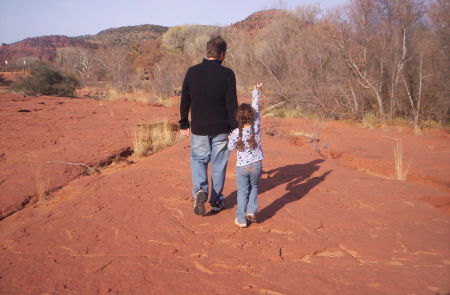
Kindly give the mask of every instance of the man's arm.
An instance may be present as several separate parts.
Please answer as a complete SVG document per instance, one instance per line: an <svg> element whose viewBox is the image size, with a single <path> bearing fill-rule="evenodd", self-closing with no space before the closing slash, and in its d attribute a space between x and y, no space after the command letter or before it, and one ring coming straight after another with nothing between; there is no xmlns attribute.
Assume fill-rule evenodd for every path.
<svg viewBox="0 0 450 295"><path fill-rule="evenodd" d="M182 87L182 91L180 103L180 130L183 135L188 135L190 126L188 118L189 112L190 111L191 99L189 92L189 88L188 77L189 71L188 71L185 76Z"/></svg>
<svg viewBox="0 0 450 295"><path fill-rule="evenodd" d="M235 116L238 105L237 101L236 88L236 80L234 72L230 69L230 73L227 79L227 86L225 99L226 101L226 107L229 123L232 130L238 127L238 123L236 120Z"/></svg>

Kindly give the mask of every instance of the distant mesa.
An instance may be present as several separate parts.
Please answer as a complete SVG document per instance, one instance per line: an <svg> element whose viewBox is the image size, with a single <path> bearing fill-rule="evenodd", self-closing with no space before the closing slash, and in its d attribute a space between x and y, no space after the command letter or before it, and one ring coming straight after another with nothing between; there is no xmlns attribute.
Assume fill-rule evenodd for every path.
<svg viewBox="0 0 450 295"><path fill-rule="evenodd" d="M152 40L160 37L170 28L164 26L149 24L142 24L144 25L126 26L103 30L94 35L87 35L72 37L61 35L55 35L27 38L21 41L10 44L2 43L0 47L0 60L13 60L24 57L33 57L51 61L55 60L57 53L57 49L67 47L90 48L96 49L102 44L126 45L130 44L134 41ZM252 14L245 19L226 27L228 28L240 30L253 34L259 31L260 29L269 24L275 19L284 16L287 12L276 9L270 9L257 12Z"/></svg>
<svg viewBox="0 0 450 295"><path fill-rule="evenodd" d="M27 38L21 41L12 44L9 46L26 47L50 47L48 48L55 47L53 48L60 47L79 47L90 46L90 44L84 41L78 40L74 38L61 35L49 35L51 36L46 36Z"/></svg>
<svg viewBox="0 0 450 295"><path fill-rule="evenodd" d="M247 31L245 32L255 33L264 27L271 23L276 19L286 16L287 12L283 10L275 9L271 9L269 10L264 10L256 12L252 14L245 19L236 23L232 24L231 27L237 29Z"/></svg>
<svg viewBox="0 0 450 295"><path fill-rule="evenodd" d="M128 26L124 26L117 28L112 28L100 31L97 35L98 36L115 34L120 33L136 33L140 32L145 33L150 33L161 34L165 32L169 29L169 27L147 24L143 24L145 25Z"/></svg>
<svg viewBox="0 0 450 295"><path fill-rule="evenodd" d="M0 55L4 60L8 59L12 60L23 57L35 57L47 60L54 60L56 57L56 48L70 47L96 48L97 45L81 40L61 35L53 35L49 36L44 36L28 38L21 41L0 47Z"/></svg>
<svg viewBox="0 0 450 295"><path fill-rule="evenodd" d="M118 45L128 44L134 40L139 40L156 39L169 29L163 26L146 24L145 25L131 26L116 28L112 28L102 31L95 35L90 35L71 37L60 35L55 35L27 38L21 41L10 44L3 44L0 48L0 56L2 60L12 60L23 57L34 57L47 60L55 60L57 53L57 48L70 47L93 48L97 48L99 44L107 43L109 42Z"/></svg>
<svg viewBox="0 0 450 295"><path fill-rule="evenodd" d="M159 37L169 29L169 27L162 26L149 24L142 25L132 26L127 26L116 28L112 28L101 31L95 35L88 36L78 37L78 39L87 41L93 43L103 43L108 42L119 43L117 45L128 44L132 41L155 39Z"/></svg>

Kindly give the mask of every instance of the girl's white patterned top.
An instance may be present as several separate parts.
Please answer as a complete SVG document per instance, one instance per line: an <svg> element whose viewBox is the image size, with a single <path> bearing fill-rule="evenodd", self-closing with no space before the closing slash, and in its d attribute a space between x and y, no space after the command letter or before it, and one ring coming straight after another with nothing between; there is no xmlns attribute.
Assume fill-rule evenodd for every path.
<svg viewBox="0 0 450 295"><path fill-rule="evenodd" d="M260 105L259 101L260 95L260 90L252 90L252 106L255 112L254 127L255 134L255 138L257 145L254 149L249 147L248 141L251 137L251 127L244 127L242 130L242 134L244 145L244 151L237 151L237 162L236 166L243 166L259 161L263 159L263 153L261 145L260 126ZM236 144L239 139L239 128L237 128L232 131L229 138L228 147L231 151L232 150L236 149Z"/></svg>

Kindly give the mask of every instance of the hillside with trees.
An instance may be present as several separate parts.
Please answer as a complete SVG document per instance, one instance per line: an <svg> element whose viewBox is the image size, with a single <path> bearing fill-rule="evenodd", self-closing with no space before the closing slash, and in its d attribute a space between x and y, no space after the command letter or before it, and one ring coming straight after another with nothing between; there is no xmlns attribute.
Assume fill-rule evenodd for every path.
<svg viewBox="0 0 450 295"><path fill-rule="evenodd" d="M70 37L62 35L56 35L27 38L21 41L10 44L3 44L0 48L0 59L3 60L15 61L16 59L31 58L36 58L49 61L54 61L57 56L58 49L63 48L86 48L97 49L102 44L114 44L120 46L124 46L129 45L134 42L138 42L160 38L163 33L169 29L166 27L157 25L145 24L146 25L130 26L116 28L112 28L101 31L94 35L89 35L74 37ZM14 68L14 64L11 66Z"/></svg>
<svg viewBox="0 0 450 295"><path fill-rule="evenodd" d="M27 38L21 41L10 44L5 44L0 47L0 56L1 60L5 60L14 61L18 59L21 61L32 58L50 61L53 61L56 57L57 48L72 47L92 48L96 48L97 46L86 41L61 35L53 35L49 36L46 36ZM12 67L14 67L13 63Z"/></svg>
<svg viewBox="0 0 450 295"><path fill-rule="evenodd" d="M259 11L252 14L245 19L241 21L235 23L230 26L231 29L241 30L252 33L257 33L261 29L272 22L274 20L288 15L287 11L276 9L271 9L269 10Z"/></svg>
<svg viewBox="0 0 450 295"><path fill-rule="evenodd" d="M402 118L417 129L432 122L448 123L450 102L449 93L450 62L448 51L449 7L447 1L437 0L424 1L420 0L351 0L344 6L325 13L316 6L301 6L293 10L268 10L256 12L244 20L226 27L219 27L199 25L185 25L168 28L160 26L148 25L125 27L105 30L96 35L73 38L79 42L58 47L42 47L55 49L57 55L48 60L59 70L75 74L84 86L116 88L119 93L147 92L161 99L178 94L186 68L200 61L204 55L206 42L211 35L220 34L228 41L229 48L225 65L230 67L236 72L239 91L246 92L255 81L263 81L273 111L296 110L296 115L320 114L320 116L338 119L371 120L386 124ZM3 46L0 52L4 56L8 49ZM45 54L37 58L46 59Z"/></svg>
<svg viewBox="0 0 450 295"><path fill-rule="evenodd" d="M101 31L95 35L89 36L85 36L77 38L78 39L98 44L107 43L111 43L119 45L125 45L146 40L151 40L159 38L162 34L166 32L169 28L164 26L146 24L144 25L131 26L127 26L116 28L112 28Z"/></svg>

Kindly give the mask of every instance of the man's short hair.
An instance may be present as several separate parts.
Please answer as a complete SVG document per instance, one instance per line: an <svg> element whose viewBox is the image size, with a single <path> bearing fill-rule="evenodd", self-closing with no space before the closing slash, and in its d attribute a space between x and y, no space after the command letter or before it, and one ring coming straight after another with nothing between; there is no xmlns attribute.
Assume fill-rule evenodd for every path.
<svg viewBox="0 0 450 295"><path fill-rule="evenodd" d="M220 36L213 36L207 43L206 51L208 59L209 58L215 58L217 59L221 57L221 54L225 53L227 49L227 44L225 40Z"/></svg>

